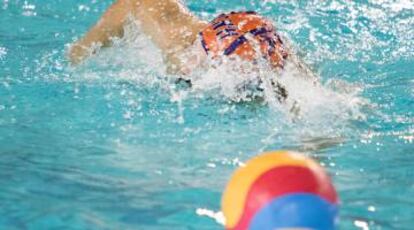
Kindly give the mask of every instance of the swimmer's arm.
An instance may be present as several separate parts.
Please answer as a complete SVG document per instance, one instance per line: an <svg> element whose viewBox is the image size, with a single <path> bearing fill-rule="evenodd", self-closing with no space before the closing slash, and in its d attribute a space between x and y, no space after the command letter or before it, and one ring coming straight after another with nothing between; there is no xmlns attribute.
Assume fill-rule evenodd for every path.
<svg viewBox="0 0 414 230"><path fill-rule="evenodd" d="M206 23L190 13L178 0L118 0L108 9L97 24L81 39L72 46L68 55L71 62L75 64L80 62L97 51L98 47L111 45L111 37L121 37L124 33L123 29L124 25L128 20L130 15L135 19L140 22L140 28L143 33L146 34L163 53L168 66L171 72L184 72L183 67L189 65L184 65L178 56L187 48L193 44L197 37L198 32L205 27Z"/></svg>
<svg viewBox="0 0 414 230"><path fill-rule="evenodd" d="M118 0L107 10L95 26L82 38L70 47L68 54L70 61L74 64L79 63L95 52L96 48L104 46L105 47L111 45L111 39L115 37L123 37L123 28L126 21L128 17L132 12L130 11L133 9L131 0Z"/></svg>

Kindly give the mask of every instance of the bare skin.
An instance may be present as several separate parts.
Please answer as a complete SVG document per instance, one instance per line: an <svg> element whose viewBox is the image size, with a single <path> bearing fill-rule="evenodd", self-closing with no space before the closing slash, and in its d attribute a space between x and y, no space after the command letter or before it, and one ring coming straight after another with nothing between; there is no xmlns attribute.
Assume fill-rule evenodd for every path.
<svg viewBox="0 0 414 230"><path fill-rule="evenodd" d="M185 74L189 74L195 68L204 62L207 57L200 43L195 42L198 37L199 32L206 28L208 24L190 13L178 0L116 0L107 10L96 24L88 31L84 37L72 45L68 53L68 57L73 64L78 64L96 52L96 47L106 47L112 45L112 38L117 37L122 37L124 34L124 26L129 22L131 18L139 23L141 31L147 35L162 52L167 66L168 73ZM271 81L279 101L285 100L288 96L286 89L279 83L276 78L272 78ZM296 66L304 71L315 83L318 82L314 74L296 57L289 52L289 58Z"/></svg>
<svg viewBox="0 0 414 230"><path fill-rule="evenodd" d="M124 32L123 29L131 16L139 23L142 31L153 41L155 45L161 49L169 68L171 72L178 72L183 68L179 55L187 48L193 44L197 37L198 32L205 27L207 23L199 19L193 15L182 5L176 0L117 0L104 14L95 26L92 27L88 33L71 47L68 54L70 61L74 64L78 64L95 52L93 50L95 46L101 46L106 47L111 45L112 38L117 37L122 37Z"/></svg>

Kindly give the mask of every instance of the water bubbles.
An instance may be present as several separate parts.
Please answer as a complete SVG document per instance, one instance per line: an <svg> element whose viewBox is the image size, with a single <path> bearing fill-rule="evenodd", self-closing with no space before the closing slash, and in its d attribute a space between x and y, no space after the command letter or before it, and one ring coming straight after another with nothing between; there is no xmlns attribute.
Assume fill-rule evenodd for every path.
<svg viewBox="0 0 414 230"><path fill-rule="evenodd" d="M0 45L0 62L2 59L3 61L6 56L7 54L7 49L5 47L1 47Z"/></svg>
<svg viewBox="0 0 414 230"><path fill-rule="evenodd" d="M127 110L129 111L127 111L123 114L123 118L129 120L133 118L134 116L134 112Z"/></svg>
<svg viewBox="0 0 414 230"><path fill-rule="evenodd" d="M414 143L414 135L402 135L398 137L403 140L406 144L410 144ZM413 134L414 132L412 131L411 133Z"/></svg>
<svg viewBox="0 0 414 230"><path fill-rule="evenodd" d="M35 11L36 7L34 4L31 4L26 1L24 1L24 3L22 7L23 12L22 13L23 16L27 16L28 17L33 16L37 16L37 12Z"/></svg>
<svg viewBox="0 0 414 230"><path fill-rule="evenodd" d="M372 206L368 206L367 210L371 212L376 212L376 207L371 205Z"/></svg>
<svg viewBox="0 0 414 230"><path fill-rule="evenodd" d="M381 3L387 7L389 7L392 11L397 12L399 12L403 10L414 10L414 2L409 0L400 0L398 1L379 1L379 3Z"/></svg>
<svg viewBox="0 0 414 230"><path fill-rule="evenodd" d="M215 168L218 166L214 163L207 163L206 166L210 168Z"/></svg>
<svg viewBox="0 0 414 230"><path fill-rule="evenodd" d="M90 11L90 7L86 5L81 4L81 5L78 6L78 11L82 12L81 11L89 12Z"/></svg>
<svg viewBox="0 0 414 230"><path fill-rule="evenodd" d="M7 9L9 5L7 4L9 4L9 0L3 0L3 2L2 9L5 10Z"/></svg>
<svg viewBox="0 0 414 230"><path fill-rule="evenodd" d="M354 223L355 226L362 230L369 230L370 228L369 229L369 224L367 222L360 220L355 220Z"/></svg>

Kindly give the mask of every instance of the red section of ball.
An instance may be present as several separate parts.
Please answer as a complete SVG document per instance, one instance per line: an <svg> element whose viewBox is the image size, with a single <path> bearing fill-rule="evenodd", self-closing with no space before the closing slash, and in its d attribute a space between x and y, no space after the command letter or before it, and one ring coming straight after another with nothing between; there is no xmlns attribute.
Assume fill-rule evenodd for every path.
<svg viewBox="0 0 414 230"><path fill-rule="evenodd" d="M283 167L278 167L270 170L261 175L254 183L251 187L248 194L244 208L243 214L239 222L233 230L243 230L247 229L253 216L270 201L281 196L297 193L310 193L321 197L334 204L338 204L338 197L335 189L330 179L324 172L317 169L313 169L295 166L287 166Z"/></svg>

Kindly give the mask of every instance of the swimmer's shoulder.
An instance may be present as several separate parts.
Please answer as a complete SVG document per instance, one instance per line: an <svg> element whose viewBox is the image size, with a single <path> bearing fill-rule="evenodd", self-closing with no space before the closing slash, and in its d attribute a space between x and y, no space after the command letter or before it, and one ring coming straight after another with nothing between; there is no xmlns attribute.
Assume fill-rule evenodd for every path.
<svg viewBox="0 0 414 230"><path fill-rule="evenodd" d="M157 1L151 0L133 0L138 2L137 8L135 11L136 17L141 23L141 28L156 44L163 52L164 56L169 63L172 63L171 66L178 66L180 62L179 58L186 49L194 44L198 36L198 33L208 24L191 13L180 1L174 0L161 0Z"/></svg>

